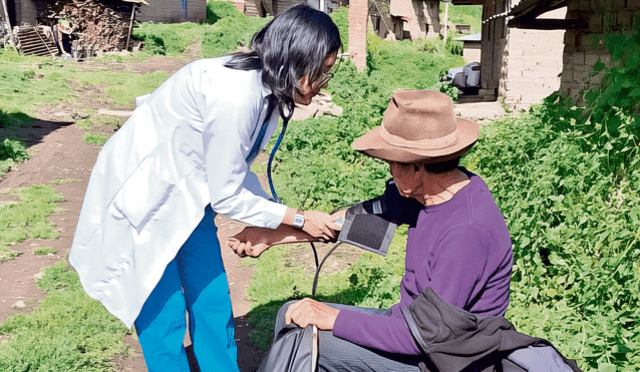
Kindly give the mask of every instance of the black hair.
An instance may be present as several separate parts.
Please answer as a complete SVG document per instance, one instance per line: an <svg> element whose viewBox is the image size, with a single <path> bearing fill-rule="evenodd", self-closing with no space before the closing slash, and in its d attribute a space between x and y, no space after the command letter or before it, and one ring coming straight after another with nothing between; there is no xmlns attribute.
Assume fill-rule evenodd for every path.
<svg viewBox="0 0 640 372"><path fill-rule="evenodd" d="M428 172L438 174L444 173L458 168L460 159L460 157L455 158L443 162L433 163L423 163L424 169Z"/></svg>
<svg viewBox="0 0 640 372"><path fill-rule="evenodd" d="M272 91L273 95L277 98L281 114L288 110L291 114L295 107L295 88L298 82L305 74L309 74L309 82L315 82L320 78L325 68L325 61L328 56L339 51L342 46L338 28L328 15L305 4L296 4L278 15L252 37L251 51L232 54L231 60L225 64L226 67L242 70L262 70L262 83Z"/></svg>

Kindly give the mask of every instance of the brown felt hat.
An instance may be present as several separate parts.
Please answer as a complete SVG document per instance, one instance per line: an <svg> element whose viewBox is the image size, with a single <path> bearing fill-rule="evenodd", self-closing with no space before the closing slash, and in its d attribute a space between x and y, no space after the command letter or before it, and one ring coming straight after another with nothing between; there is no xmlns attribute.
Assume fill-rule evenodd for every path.
<svg viewBox="0 0 640 372"><path fill-rule="evenodd" d="M394 94L384 115L381 126L376 128L357 139L353 144L354 149L372 157L378 158L383 160L404 163L437 163L460 157L469 150L478 139L479 125L472 121L456 117L452 101L446 94L429 90L398 90Z"/></svg>

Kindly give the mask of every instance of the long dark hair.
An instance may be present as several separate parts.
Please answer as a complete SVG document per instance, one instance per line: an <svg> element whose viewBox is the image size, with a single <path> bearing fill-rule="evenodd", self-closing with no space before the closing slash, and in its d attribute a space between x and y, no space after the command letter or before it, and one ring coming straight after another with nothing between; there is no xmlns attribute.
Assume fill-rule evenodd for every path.
<svg viewBox="0 0 640 372"><path fill-rule="evenodd" d="M233 54L231 60L225 64L226 67L242 70L262 70L262 80L264 85L270 89L278 101L281 114L284 115L285 110L292 114L295 105L294 98L296 84L305 74L309 74L309 82L316 82L325 70L325 59L330 55L339 51L342 46L338 28L328 15L305 4L297 4L278 15L252 37L251 51Z"/></svg>

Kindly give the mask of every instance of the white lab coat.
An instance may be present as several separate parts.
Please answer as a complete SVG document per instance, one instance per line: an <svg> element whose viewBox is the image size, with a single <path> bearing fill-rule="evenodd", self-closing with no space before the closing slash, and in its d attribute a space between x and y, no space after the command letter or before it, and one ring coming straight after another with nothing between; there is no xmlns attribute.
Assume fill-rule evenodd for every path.
<svg viewBox="0 0 640 372"><path fill-rule="evenodd" d="M204 216L204 209L210 203L215 212L259 227L276 228L283 220L286 207L270 201L245 160L258 134L257 122L262 100L270 91L261 85L261 72L235 70L223 67L229 57L195 61L179 70L149 96L137 100L138 106L130 118L102 148L92 172L69 256L70 263L78 273L85 291L93 298L102 302L106 309L131 327L147 298L160 279L166 266L170 262ZM279 113L275 109L261 147L265 146L275 131Z"/></svg>

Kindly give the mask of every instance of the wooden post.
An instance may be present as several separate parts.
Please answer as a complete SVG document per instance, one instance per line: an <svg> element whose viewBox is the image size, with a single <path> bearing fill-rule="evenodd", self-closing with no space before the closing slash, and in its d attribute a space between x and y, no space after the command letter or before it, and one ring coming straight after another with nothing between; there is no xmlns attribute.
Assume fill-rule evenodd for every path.
<svg viewBox="0 0 640 372"><path fill-rule="evenodd" d="M444 40L446 46L447 38L447 33L448 15L448 11L449 1L445 2L445 8L444 27Z"/></svg>
<svg viewBox="0 0 640 372"><path fill-rule="evenodd" d="M132 3L132 9L129 27L128 32L126 45L125 50L128 51L129 49L130 40L132 32L132 28L137 5L136 3Z"/></svg>
<svg viewBox="0 0 640 372"><path fill-rule="evenodd" d="M9 35L14 47L17 47L16 41L15 41L13 33L11 24L10 23L10 19L8 14L8 10L6 0L2 0L2 4L4 12L5 20L8 26Z"/></svg>

